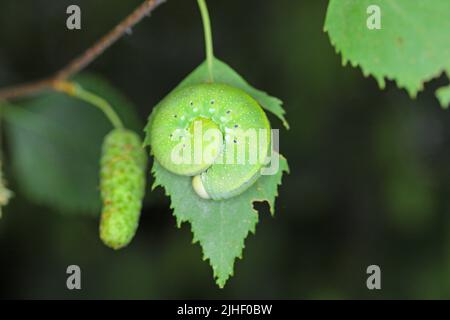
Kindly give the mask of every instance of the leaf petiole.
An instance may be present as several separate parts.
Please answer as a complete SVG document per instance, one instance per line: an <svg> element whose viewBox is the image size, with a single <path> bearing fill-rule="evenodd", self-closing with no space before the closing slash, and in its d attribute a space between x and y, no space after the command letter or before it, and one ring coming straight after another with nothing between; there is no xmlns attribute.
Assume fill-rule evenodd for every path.
<svg viewBox="0 0 450 320"><path fill-rule="evenodd" d="M213 69L214 54L213 47L212 32L210 18L207 6L205 0L197 0L200 10L203 22L206 50L206 56L208 68L210 82L214 82Z"/></svg>

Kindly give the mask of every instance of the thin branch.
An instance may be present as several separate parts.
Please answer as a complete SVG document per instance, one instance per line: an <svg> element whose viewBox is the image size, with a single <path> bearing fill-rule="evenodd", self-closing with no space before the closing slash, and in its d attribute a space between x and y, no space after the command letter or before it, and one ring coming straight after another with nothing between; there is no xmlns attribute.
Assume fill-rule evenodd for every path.
<svg viewBox="0 0 450 320"><path fill-rule="evenodd" d="M67 65L51 77L24 84L0 89L0 100L4 100L21 97L38 93L44 90L51 89L60 82L65 80L83 70L108 48L130 30L146 16L147 16L166 0L145 0L138 8L121 22L112 30L100 39L91 47L78 57L73 60Z"/></svg>

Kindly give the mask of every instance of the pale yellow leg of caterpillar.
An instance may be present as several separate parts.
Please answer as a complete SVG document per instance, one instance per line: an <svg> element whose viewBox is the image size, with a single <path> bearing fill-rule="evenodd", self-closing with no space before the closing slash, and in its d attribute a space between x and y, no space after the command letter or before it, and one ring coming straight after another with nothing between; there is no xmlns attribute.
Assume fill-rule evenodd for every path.
<svg viewBox="0 0 450 320"><path fill-rule="evenodd" d="M196 175L198 176L193 177L192 182L193 188L197 194L199 196L204 199L211 199L211 198L205 189L201 178L201 175Z"/></svg>

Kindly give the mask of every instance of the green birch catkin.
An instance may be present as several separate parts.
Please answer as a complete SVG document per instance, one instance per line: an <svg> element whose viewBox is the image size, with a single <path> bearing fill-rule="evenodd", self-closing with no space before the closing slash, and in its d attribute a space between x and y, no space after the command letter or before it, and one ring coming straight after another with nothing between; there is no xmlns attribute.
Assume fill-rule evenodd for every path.
<svg viewBox="0 0 450 320"><path fill-rule="evenodd" d="M119 249L128 245L134 236L138 225L145 189L145 174L147 158L143 148L141 140L137 134L131 131L123 129L115 129L106 136L103 145L101 162L100 183L101 195L103 203L103 207L100 224L100 237L105 244L114 249Z"/></svg>

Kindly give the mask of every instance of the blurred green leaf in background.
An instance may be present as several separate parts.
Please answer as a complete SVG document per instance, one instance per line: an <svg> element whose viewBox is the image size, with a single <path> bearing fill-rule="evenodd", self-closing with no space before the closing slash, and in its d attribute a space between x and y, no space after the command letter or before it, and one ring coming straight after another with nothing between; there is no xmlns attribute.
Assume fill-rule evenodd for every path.
<svg viewBox="0 0 450 320"><path fill-rule="evenodd" d="M11 158L13 173L19 187L34 202L54 208L57 212L68 213L85 213L98 215L100 209L99 184L98 177L101 146L104 137L111 129L111 125L101 112L90 105L64 94L56 93L48 93L16 104L8 109L7 124L7 136L10 140ZM73 79L87 89L103 97L112 104L127 126L138 132L142 132L142 123L136 114L136 109L127 99L105 80L97 76L89 75L80 75Z"/></svg>

